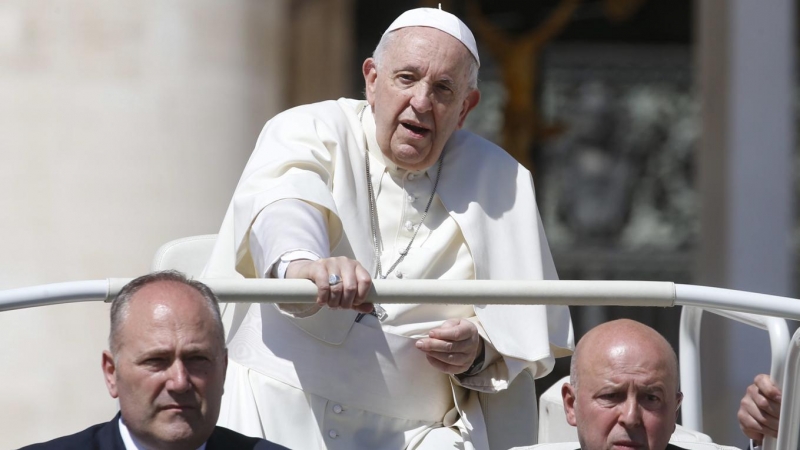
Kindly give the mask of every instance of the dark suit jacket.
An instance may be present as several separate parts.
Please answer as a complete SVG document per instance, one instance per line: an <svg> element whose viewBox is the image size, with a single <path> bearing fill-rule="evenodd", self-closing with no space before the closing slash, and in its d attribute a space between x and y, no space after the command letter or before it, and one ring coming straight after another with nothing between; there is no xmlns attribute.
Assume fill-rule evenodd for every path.
<svg viewBox="0 0 800 450"><path fill-rule="evenodd" d="M94 426L75 434L55 439L47 442L24 447L19 450L125 450L125 446L122 440L119 427L119 413L112 421ZM246 436L225 428L217 426L206 443L206 450L289 450L284 447L265 440Z"/></svg>
<svg viewBox="0 0 800 450"><path fill-rule="evenodd" d="M676 446L672 444L668 444L665 450L686 450L684 449ZM579 448L575 450L582 450Z"/></svg>

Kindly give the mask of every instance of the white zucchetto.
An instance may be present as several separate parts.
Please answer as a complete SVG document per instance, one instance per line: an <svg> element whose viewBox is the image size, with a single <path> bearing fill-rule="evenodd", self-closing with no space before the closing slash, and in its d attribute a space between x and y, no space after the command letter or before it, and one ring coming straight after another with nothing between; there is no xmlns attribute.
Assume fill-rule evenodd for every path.
<svg viewBox="0 0 800 450"><path fill-rule="evenodd" d="M439 9L431 8L417 8L405 12L398 17L388 28L384 33L384 35L401 28L412 27L428 27L437 29L446 33L456 38L469 50L476 60L480 67L480 62L475 39L472 32L459 18L452 14Z"/></svg>

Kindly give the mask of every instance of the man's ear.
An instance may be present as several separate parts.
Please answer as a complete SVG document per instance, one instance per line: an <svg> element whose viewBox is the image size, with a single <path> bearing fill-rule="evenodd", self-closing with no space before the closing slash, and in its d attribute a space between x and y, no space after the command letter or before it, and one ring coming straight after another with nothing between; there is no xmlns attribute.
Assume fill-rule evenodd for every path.
<svg viewBox="0 0 800 450"><path fill-rule="evenodd" d="M472 89L468 94L464 101L463 105L462 110L459 117L458 128L460 129L463 125L466 118L470 111L476 107L480 100L481 96L479 89Z"/></svg>
<svg viewBox="0 0 800 450"><path fill-rule="evenodd" d="M577 422L575 416L575 411L576 389L569 383L564 383L561 390L564 409L567 421L571 426L577 426Z"/></svg>
<svg viewBox="0 0 800 450"><path fill-rule="evenodd" d="M118 398L117 382L116 377L116 368L113 356L107 349L102 355L102 367L104 378L108 391L112 398Z"/></svg>
<svg viewBox="0 0 800 450"><path fill-rule="evenodd" d="M367 58L362 65L362 72L365 82L365 92L368 103L372 106L374 103L374 94L376 86L377 74L377 67L373 58Z"/></svg>
<svg viewBox="0 0 800 450"><path fill-rule="evenodd" d="M675 416L676 422L678 417L678 413L682 404L683 396L682 392L678 392L676 395L676 407ZM673 426L673 433L675 429L675 426Z"/></svg>

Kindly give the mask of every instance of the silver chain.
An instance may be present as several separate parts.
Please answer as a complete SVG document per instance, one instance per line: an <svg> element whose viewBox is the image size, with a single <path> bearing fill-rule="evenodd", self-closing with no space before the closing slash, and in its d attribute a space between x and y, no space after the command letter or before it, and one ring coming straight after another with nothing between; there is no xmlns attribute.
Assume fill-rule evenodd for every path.
<svg viewBox="0 0 800 450"><path fill-rule="evenodd" d="M379 236L379 227L376 206L376 201L373 189L370 170L369 153L368 148L365 152L365 167L368 189L371 226L375 257L377 262L375 279L386 279L404 259L411 247L422 225L428 214L431 205L434 198L442 170L444 150L438 160L438 165L437 173L432 192L427 204L420 222L416 225L414 233L406 248L400 252L400 256L391 266L388 270L385 275L382 273L381 256Z"/></svg>

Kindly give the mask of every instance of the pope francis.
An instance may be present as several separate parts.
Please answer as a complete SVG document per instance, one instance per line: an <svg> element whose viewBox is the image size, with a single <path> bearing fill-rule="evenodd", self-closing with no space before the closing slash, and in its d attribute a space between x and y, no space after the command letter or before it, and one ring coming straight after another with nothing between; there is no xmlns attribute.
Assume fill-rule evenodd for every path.
<svg viewBox="0 0 800 450"><path fill-rule="evenodd" d="M567 307L524 306L378 305L367 298L372 278L461 280L478 279L553 279L557 277L538 213L530 174L499 147L460 128L481 97L476 85L480 58L472 32L456 16L437 9L421 8L402 13L385 32L372 56L362 64L367 100L342 99L297 107L279 114L266 124L238 184L204 277L265 277L310 279L319 287L314 305L274 304L237 305L229 313L229 366L219 423L242 433L264 437L293 449L489 449L478 393L500 392L524 369L539 377L551 371L555 358L569 354L574 345Z"/></svg>

